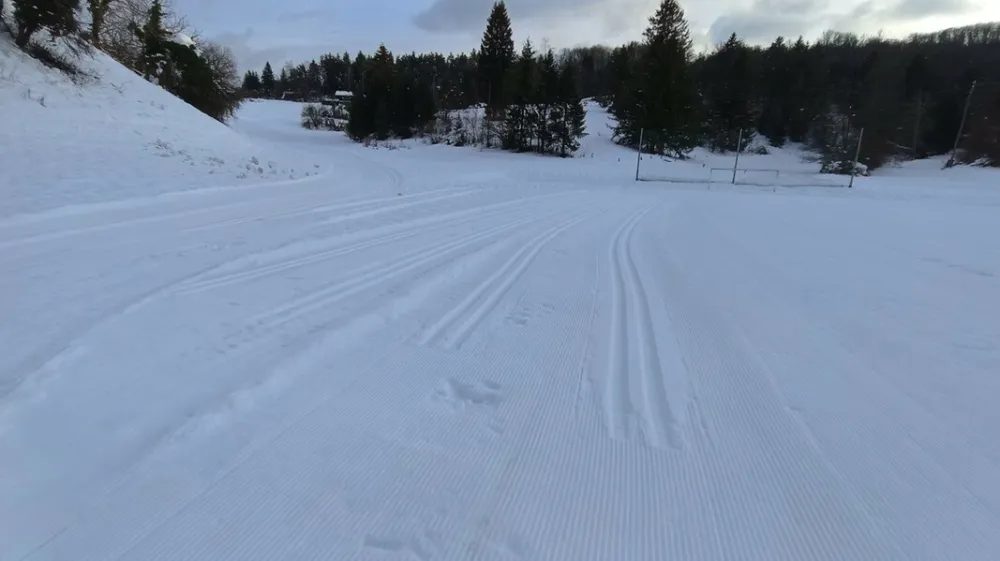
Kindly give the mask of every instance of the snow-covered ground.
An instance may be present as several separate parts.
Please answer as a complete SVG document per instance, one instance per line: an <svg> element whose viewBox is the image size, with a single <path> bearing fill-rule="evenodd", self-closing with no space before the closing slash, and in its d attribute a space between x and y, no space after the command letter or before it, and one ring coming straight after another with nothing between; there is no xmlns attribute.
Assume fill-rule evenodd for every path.
<svg viewBox="0 0 1000 561"><path fill-rule="evenodd" d="M84 74L74 80L46 68L13 47L5 35L0 37L0 110L3 114L0 129L0 217L18 213L31 213L84 203L104 203L114 200L209 187L236 186L294 180L323 172L324 165L272 149L215 121L98 52L77 62Z"/></svg>
<svg viewBox="0 0 1000 561"><path fill-rule="evenodd" d="M300 130L297 103L259 102L247 105L222 142L205 137L176 140L213 150L243 146L322 165L318 175L287 183L234 188L229 176L215 184L147 166L142 145L108 144L107 154L16 152L25 166L4 177L0 251L0 559L9 560L636 560L994 560L1000 557L1000 378L1000 193L992 171L899 168L860 180L857 189L745 187L633 182L634 154L611 145L597 109L580 158L565 160L412 143L399 150L367 150L332 133ZM67 181L76 171L101 181L82 188ZM2 155L23 149L4 138Z"/></svg>

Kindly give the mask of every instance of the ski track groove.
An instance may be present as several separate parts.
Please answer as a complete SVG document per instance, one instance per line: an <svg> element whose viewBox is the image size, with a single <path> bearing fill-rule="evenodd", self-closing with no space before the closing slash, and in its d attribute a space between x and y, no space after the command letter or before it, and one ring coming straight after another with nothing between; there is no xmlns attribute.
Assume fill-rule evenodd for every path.
<svg viewBox="0 0 1000 561"><path fill-rule="evenodd" d="M430 222L429 226L414 228L405 227L399 232L354 244L336 247L320 253L322 257L310 254L288 261L266 265L260 269L241 271L222 277L201 280L204 276L227 266L233 262L247 260L247 255L202 269L194 273L143 292L131 299L84 322L61 338L69 340L55 352L46 352L48 358L34 360L37 366L21 366L32 369L31 373L20 376L2 388L0 403L9 399L33 380L39 384L45 381L37 375L69 358L87 336L106 324L131 314L168 294L189 295L227 286L239 282L260 278L296 267L303 266L363 249L405 238L426 231L453 226L488 216L494 216L525 203L540 198L555 197L564 193L559 193L512 201L457 211L451 214L461 216L456 220L443 222L437 217L423 218L400 224L404 226L416 222ZM481 209L491 207L497 208L496 212L481 213ZM271 251L277 253L288 248L282 247ZM361 201L355 204L368 203Z"/></svg>
<svg viewBox="0 0 1000 561"><path fill-rule="evenodd" d="M140 226L146 224L205 215L248 207L265 206L268 202L281 199L281 197L265 197L265 198L186 209L135 218L68 228L42 234L35 234L0 242L0 249L80 235L117 229L118 228ZM329 210L345 210L381 202L396 201L401 197L385 197L377 199L366 199L318 207L309 204L301 205L289 210L267 216L267 219L291 217L312 213L318 208L325 208ZM213 227L217 225L227 226L235 220L246 221L256 220L263 217L254 216L232 219L184 229L193 231ZM56 217L49 220L57 222L66 218ZM69 218L78 218L76 215ZM20 226L9 226L15 228Z"/></svg>
<svg viewBox="0 0 1000 561"><path fill-rule="evenodd" d="M411 237L416 234L463 224L483 218L494 216L510 210L508 207L515 207L526 201L517 200L464 209L430 217L423 217L389 226L391 233L363 240L356 243L336 244L331 248L309 253L305 255L223 275L218 277L190 281L176 288L176 293L180 295L194 294L264 277L291 269L316 263L364 249ZM250 257L245 255L236 259L214 267L213 271L229 266L235 261L245 261ZM288 247L281 247L269 252L278 254L287 251ZM259 260L267 254L254 254L255 260ZM371 230L386 228L384 225Z"/></svg>
<svg viewBox="0 0 1000 561"><path fill-rule="evenodd" d="M279 431L244 454L232 465L207 485L182 502L178 507L126 541L130 545L112 558L116 561L120 561L166 526L169 522L179 519L183 520L183 514L196 507L201 500L231 481L249 461L266 452L268 446L278 441L286 435L303 435L315 438L322 436L322 431L309 430L310 424L300 428L299 424L311 418L315 419L319 416L313 414L333 396L329 396L305 411L291 422L282 427ZM259 499L253 494L236 492L238 498L235 502L227 498L228 512L240 511L247 512L260 508ZM176 548L178 545L165 540L158 546L153 546L149 560L171 557L169 548ZM280 490L309 474L309 472L301 473L295 478L277 478L276 487ZM228 520L226 526L230 527L238 522L238 517L220 515L219 520ZM188 541L182 545L182 549L197 551L196 543ZM188 524L201 524L197 517L189 517ZM259 502L246 504L251 497ZM315 455L319 451L315 444L312 448ZM194 532L188 529L189 535Z"/></svg>
<svg viewBox="0 0 1000 561"><path fill-rule="evenodd" d="M337 300L356 293L362 289L374 287L382 282L388 281L402 273L431 262L437 257L446 256L460 251L482 241L487 241L521 225L542 220L554 214L550 209L543 214L539 214L523 219L508 222L482 232L472 237L434 247L421 253L419 260L410 260L401 268L398 264L388 267L396 273L389 274L383 279L378 278L385 270L376 271L376 275L368 274L361 274L351 283L355 289L343 294L335 295L332 299ZM61 529L48 539L45 543L54 540L76 524L71 524ZM119 483L113 484L112 489L118 486L133 470L127 469L116 479ZM156 440L161 442L168 441L177 430L167 432ZM129 308L135 308L140 303L150 299L148 295L139 302L131 304ZM33 551L44 549L43 543Z"/></svg>
<svg viewBox="0 0 1000 561"><path fill-rule="evenodd" d="M346 214L337 218L351 219L377 216L387 211L405 209L422 204L461 197L479 192L479 189L458 189L451 188L433 190L415 194L359 200L318 206L314 203L301 205L290 210L263 216L248 216L220 222L186 228L182 230L187 233L222 227L228 227L256 221L290 218L313 214L321 214L339 211L344 211L376 205L376 208ZM384 203L390 203L389 205L378 207Z"/></svg>
<svg viewBox="0 0 1000 561"><path fill-rule="evenodd" d="M593 331L597 319L600 294L601 268L600 259L598 255L594 262L594 278L589 309L585 340L577 365L579 375L577 383L574 407L574 418L579 427L581 422L581 411L588 382L587 375L593 343L590 335Z"/></svg>
<svg viewBox="0 0 1000 561"><path fill-rule="evenodd" d="M380 262L365 268L348 278L337 283L302 296L248 320L250 324L272 327L283 325L301 316L323 308L346 298L378 286L380 284L431 263L450 253L469 248L483 241L488 241L518 227L539 220L537 216L512 221L489 229L457 241L444 242L415 252L400 260L395 260L384 264Z"/></svg>
<svg viewBox="0 0 1000 561"><path fill-rule="evenodd" d="M629 217L613 235L609 245L608 255L612 289L611 317L609 339L610 345L605 383L605 410L609 435L616 440L628 438L630 430L630 423L634 410L630 400L628 384L628 341L626 329L626 306L624 302L624 281L618 253L620 239L633 220L640 215L641 211Z"/></svg>
<svg viewBox="0 0 1000 561"><path fill-rule="evenodd" d="M645 216L658 206L658 202L631 215L612 236L609 251L609 258L612 281L612 300L609 338L611 342L605 385L605 407L610 436L614 439L630 438L636 429L643 434L647 444L655 448L667 446L678 450L684 447L678 424L665 393L662 370L647 296L632 254L633 236L635 230ZM641 407L631 400L633 377L637 379L643 403ZM637 359L637 368L632 368L632 358ZM635 343L636 349L632 350L630 343Z"/></svg>
<svg viewBox="0 0 1000 561"><path fill-rule="evenodd" d="M891 394L881 372L813 322L822 321L788 304L787 285L770 286L751 277L752 290L726 293L708 277L727 278L694 257L722 237L692 243L697 232L660 229L657 239L649 215L667 199L652 192L618 200L593 238L573 246L588 258L562 261L552 241L598 214L594 200L537 202L566 192L473 207L429 204L476 193L439 189L432 193L356 201L327 208L349 213L306 220L294 242L247 253L117 302L106 302L17 365L38 366L10 389L20 394L74 368L96 364L86 344L152 317L154 310L94 333L160 297L202 294L253 281L385 245L372 259L347 259L307 289L251 310L218 331L219 341L239 340L219 363L239 357L251 376L230 375L180 408L188 417L147 424L138 453L113 456L96 492L69 495L70 510L22 542L20 560L344 559L569 559L835 561L900 561L949 552L987 557L998 515L969 474L953 468L964 456L947 456L959 446L918 423L948 422L947 416L900 390ZM113 233L93 240L114 246L118 229L158 218L147 217L26 237L24 244L105 229ZM257 218L248 216L175 231L184 233L328 211L305 205ZM306 239L315 226L386 215L397 222ZM404 176L391 167L370 161L380 189L400 190ZM260 200L169 214L183 223L189 216L267 206ZM530 323L492 322L510 302ZM753 253L736 254L732 271L757 270ZM115 386L113 377L96 377L87 394L100 395ZM436 403L442 382L471 388ZM980 509L954 512L958 490ZM594 272L593 293L586 294L587 279L566 275L566 270ZM897 400L923 407L922 417L890 414L909 412ZM558 302L558 320L533 312ZM903 516L889 510L915 505L932 506ZM792 332L800 334L792 351L779 346ZM678 362L683 363L684 387L676 388ZM0 247L20 246L21 239L8 239ZM761 300L743 310L736 302ZM471 394L482 389L493 401Z"/></svg>
<svg viewBox="0 0 1000 561"><path fill-rule="evenodd" d="M456 243L449 249L443 251L439 249L425 252L438 257L449 257L454 253L454 257L444 260L441 266L445 266L461 256L461 250L486 239L488 246L491 240L509 230L530 222L539 220L544 217L533 217L503 224L485 231L480 235L462 240L461 243ZM389 282L403 271L396 271L395 275L391 273L383 275L374 275L377 281L370 285L366 283L363 288L369 288L383 282ZM185 425L169 432L158 440L164 442L171 440L173 436L182 432L184 428L189 423L185 423ZM355 294L358 290L352 290L348 293L344 293L333 296L336 301L345 297ZM425 264L431 260L420 260L420 265ZM409 270L414 267L407 266L405 270ZM309 352L308 348L302 353ZM244 389L252 390L252 387ZM362 315L361 320L366 316ZM268 383L264 380L263 384Z"/></svg>
<svg viewBox="0 0 1000 561"><path fill-rule="evenodd" d="M116 524L112 532L125 532L125 539L117 540L122 548L111 557L116 560L121 560L167 524L195 506L197 502L234 476L251 460L257 459L267 452L267 448L281 441L283 437L297 433L319 440L326 440L325 432L312 430L315 424L299 426L311 418L315 421L323 417L315 414L326 404L371 372L393 351L388 347L377 353L344 384L339 384L317 397L314 402L266 434L252 441L238 453L231 464L224 468L195 490L179 497L175 492L159 498L168 505L163 514L142 520L133 528ZM117 484L103 493L100 501L92 507L91 511L108 510L107 506L130 475L141 481L142 476L140 464L135 464L117 480ZM24 561L41 553L61 535L68 533L79 525L82 517L76 523L63 528L23 558ZM226 505L233 505L231 512L247 509L245 503L251 495L246 493L236 493L240 498L236 501L227 500ZM177 551L163 553L160 547L160 555L143 559L168 558L183 559L188 557L177 557ZM275 477L276 485L286 487L293 478ZM181 550L194 546L189 540L181 546ZM326 464L317 461L313 469L321 469ZM236 517L229 517L228 525L237 524ZM141 486L138 492L149 492L148 487ZM251 480L259 480L259 476L252 475ZM177 543L163 545L176 548ZM131 504L125 497L118 500ZM111 517L120 516L114 510ZM320 450L313 450L313 455L319 454ZM194 524L201 524L195 517ZM334 453L331 457L343 457ZM302 479L301 475L294 480Z"/></svg>
<svg viewBox="0 0 1000 561"><path fill-rule="evenodd" d="M450 310L421 337L419 345L432 345L440 340L443 348L449 351L458 348L465 340L484 320L516 281L521 277L545 246L563 232L587 218L587 216L577 216L544 231L529 241L493 274L474 288L464 300ZM468 314L465 320L456 326L457 322L464 314ZM448 335L448 330L453 327L454 331Z"/></svg>
<svg viewBox="0 0 1000 561"><path fill-rule="evenodd" d="M318 345L328 346L322 342L328 338L329 334L317 338L319 339L305 346L305 348L286 360L281 364L290 365L298 361L298 357L308 354ZM261 509L257 508L251 508L255 505L245 505L239 502L236 506L225 511L225 515L221 518L231 521L227 525L238 524L238 517L230 517L229 515L239 512L246 512ZM140 464L137 460L117 479L117 484L105 491L104 496L109 496L118 488L120 488L123 483L130 475L134 475ZM63 528L37 547L30 553L22 558L26 559L31 557L33 553L44 549L46 545L57 539L61 535L74 528L79 524L79 519L78 521ZM352 377L351 380L357 380L362 377L363 373L373 368L376 363L389 353L391 349L386 349L384 354L371 361L367 368L361 370L360 373ZM159 438L157 442L164 443L172 440L174 435L178 434L183 431L186 426L180 427ZM320 397L320 402L310 409L314 410L321 406L321 404L333 397L335 393L331 391L327 394ZM165 517L162 523L166 523L168 519L173 518L181 513L184 509L175 514ZM159 558L168 554L158 551L150 558ZM248 448L256 448L261 445L257 441L249 443ZM191 501L197 500L201 494L207 493L210 489L206 489L196 497L192 498ZM186 528L184 532L189 532L194 533L193 528ZM283 367L279 365L271 370L281 370ZM351 386L353 382L349 381L345 383L347 387ZM150 535L158 528L153 528L149 530ZM127 551L120 554L120 557L127 555ZM249 551L256 551L259 549L255 547ZM134 543L131 547L136 547L139 543ZM250 540L259 539L256 535ZM439 283L432 283L436 288ZM287 482L284 478L280 481ZM338 328L335 332L341 332ZM149 452L144 456L150 456ZM307 471L306 476L310 475Z"/></svg>
<svg viewBox="0 0 1000 561"><path fill-rule="evenodd" d="M258 216L247 216L201 225L182 228L182 232L194 232L219 227L225 227L263 220L268 221L325 212L342 211L384 203L404 202L384 208L389 209L407 208L422 203L461 197L479 192L479 189L457 188L448 188L407 195L365 199L325 205L303 204L286 211ZM216 213L260 206L265 208L269 201L282 200L280 196L181 210L136 218L68 228L40 234L29 235L0 242L0 250L75 236L108 231L124 227L132 227L172 220L177 220ZM382 213L380 209L372 209L369 214L359 214L359 217L374 216ZM59 217L50 220L57 221L64 218ZM22 226L8 226L13 229Z"/></svg>
<svg viewBox="0 0 1000 561"><path fill-rule="evenodd" d="M631 314L638 344L639 371L641 378L642 393L645 401L645 416L651 442L656 447L662 447L666 443L674 449L684 448L677 420L671 409L665 391L663 378L665 374L661 364L650 308L649 299L635 263L633 253L633 237L636 229L646 215L659 206L658 202L642 213L633 221L625 235L619 255L619 259L624 258L628 292L632 294L630 314Z"/></svg>

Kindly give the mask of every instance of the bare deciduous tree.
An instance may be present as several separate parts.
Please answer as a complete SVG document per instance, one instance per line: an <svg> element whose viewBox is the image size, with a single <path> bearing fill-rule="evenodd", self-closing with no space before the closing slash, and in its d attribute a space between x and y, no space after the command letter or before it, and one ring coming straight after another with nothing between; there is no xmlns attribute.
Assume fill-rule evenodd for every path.
<svg viewBox="0 0 1000 561"><path fill-rule="evenodd" d="M105 10L102 15L103 19L98 25L98 37L91 39L117 61L132 69L137 68L143 47L142 42L133 30L136 26L141 28L147 20L152 0L92 0L92 2L105 2ZM173 10L169 1L163 1L165 27L168 34L173 35L188 31L187 22Z"/></svg>
<svg viewBox="0 0 1000 561"><path fill-rule="evenodd" d="M229 47L217 43L206 41L202 41L198 45L201 56L212 70L219 84L234 89L239 88L240 84L240 78L237 61L233 52Z"/></svg>

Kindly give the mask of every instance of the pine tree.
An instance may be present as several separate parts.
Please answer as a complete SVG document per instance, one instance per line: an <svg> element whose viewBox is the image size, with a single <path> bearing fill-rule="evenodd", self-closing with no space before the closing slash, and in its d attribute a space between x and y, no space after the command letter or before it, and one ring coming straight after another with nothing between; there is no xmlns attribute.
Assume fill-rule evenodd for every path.
<svg viewBox="0 0 1000 561"><path fill-rule="evenodd" d="M371 68L366 77L368 81L367 95L374 100L375 107L374 118L374 133L379 140L387 139L393 131L393 120L392 90L395 78L395 62L392 53L382 44L376 52L372 60Z"/></svg>
<svg viewBox="0 0 1000 561"><path fill-rule="evenodd" d="M168 89L175 80L167 51L168 36L163 24L163 8L161 0L153 0L147 15L147 20L141 29L133 26L133 31L142 43L142 48L139 65L139 69L142 73L145 79L164 86Z"/></svg>
<svg viewBox="0 0 1000 561"><path fill-rule="evenodd" d="M524 44L519 57L513 66L510 84L510 98L513 104L508 108L504 128L505 132L503 144L504 148L510 150L525 151L530 149L530 142L534 135L534 129L537 121L534 117L535 109L534 104L537 100L537 92L539 83L536 54L529 38Z"/></svg>
<svg viewBox="0 0 1000 561"><path fill-rule="evenodd" d="M347 88L346 83L346 70L349 66L349 63L345 63L341 57L328 54L320 56L321 82L320 90L323 95L333 95L337 91Z"/></svg>
<svg viewBox="0 0 1000 561"><path fill-rule="evenodd" d="M262 92L265 97L273 97L276 90L275 75L270 62L266 62L261 75L261 88Z"/></svg>
<svg viewBox="0 0 1000 561"><path fill-rule="evenodd" d="M222 122L228 120L234 113L239 104L239 93L235 88L221 80L206 59L199 55L195 47L167 40L162 44L169 71L160 73L160 83L164 88L206 114Z"/></svg>
<svg viewBox="0 0 1000 561"><path fill-rule="evenodd" d="M540 84L534 107L533 124L536 135L536 150L543 153L551 152L553 148L553 125L555 120L552 113L556 109L559 102L559 70L556 64L553 52L550 48L539 60L539 76Z"/></svg>
<svg viewBox="0 0 1000 561"><path fill-rule="evenodd" d="M676 0L663 0L657 12L650 18L631 84L619 90L610 108L619 122L613 134L618 143L637 147L641 130L645 130L643 147L645 151L682 157L699 143L695 88L690 69L691 43L689 31L682 9ZM635 93L621 95L630 88Z"/></svg>
<svg viewBox="0 0 1000 561"><path fill-rule="evenodd" d="M487 101L487 119L502 119L506 103L507 89L505 85L509 69L513 63L515 53L510 19L504 1L495 3L489 16L486 29L483 35L478 60L478 78L480 86L480 99Z"/></svg>
<svg viewBox="0 0 1000 561"><path fill-rule="evenodd" d="M78 28L76 12L79 8L79 0L19 0L14 3L14 18L17 25L18 32L15 39L16 45L22 48L26 47L32 35L44 27L48 29L52 35L57 36L67 35L76 32Z"/></svg>
<svg viewBox="0 0 1000 561"><path fill-rule="evenodd" d="M382 44L370 60L360 54L354 61L369 62L351 101L347 131L354 140L364 140L370 137L383 141L402 127L397 126L400 113L396 104L400 98L395 90L396 74L394 55Z"/></svg>
<svg viewBox="0 0 1000 561"><path fill-rule="evenodd" d="M789 68L789 52L783 37L778 37L764 53L760 80L762 87L762 109L758 124L758 130L763 136L767 137L772 145L778 147L783 146L788 136L788 103L787 98L791 85L792 75Z"/></svg>
<svg viewBox="0 0 1000 561"><path fill-rule="evenodd" d="M343 85L348 91L352 91L354 86L352 71L352 62L349 53L345 51L342 56L342 61L344 65L344 70Z"/></svg>
<svg viewBox="0 0 1000 561"><path fill-rule="evenodd" d="M559 78L558 103L558 119L553 118L554 124L554 141L558 152L561 156L565 157L579 149L579 139L586 135L585 128L586 113L583 103L578 93L577 80L573 66L567 65L561 70Z"/></svg>
<svg viewBox="0 0 1000 561"><path fill-rule="evenodd" d="M789 67L794 76L786 98L787 131L789 140L796 142L806 142L814 124L825 114L829 106L829 85L825 79L829 72L822 50L812 50L802 37L799 37L789 53Z"/></svg>
<svg viewBox="0 0 1000 561"><path fill-rule="evenodd" d="M262 87L262 81L260 75L254 71L247 71L243 79L242 89L248 96L255 97L260 95Z"/></svg>
<svg viewBox="0 0 1000 561"><path fill-rule="evenodd" d="M351 77L351 82L354 86L355 89L360 87L363 92L365 89L364 77L369 65L369 61L367 56L363 52L359 51L356 55L354 61L351 65L350 73Z"/></svg>
<svg viewBox="0 0 1000 561"><path fill-rule="evenodd" d="M702 90L707 104L708 114L707 124L710 146L714 151L742 150L751 142L754 126L757 122L753 81L749 58L749 48L733 33L724 45L720 46L704 63ZM742 146L736 146L742 135Z"/></svg>
<svg viewBox="0 0 1000 561"><path fill-rule="evenodd" d="M275 88L272 94L275 99L282 99L289 86L290 80L289 72L287 68L283 67L279 75L278 79L275 80Z"/></svg>
<svg viewBox="0 0 1000 561"><path fill-rule="evenodd" d="M309 98L313 98L320 94L323 86L323 70L315 60L311 61L306 70L307 91L307 95Z"/></svg>

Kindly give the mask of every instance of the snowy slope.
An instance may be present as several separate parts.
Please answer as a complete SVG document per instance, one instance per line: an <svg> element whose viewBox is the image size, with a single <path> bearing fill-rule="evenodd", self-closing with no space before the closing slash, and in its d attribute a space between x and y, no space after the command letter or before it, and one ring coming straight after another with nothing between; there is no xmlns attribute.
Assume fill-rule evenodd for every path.
<svg viewBox="0 0 1000 561"><path fill-rule="evenodd" d="M0 171L0 216L46 210L69 205L129 198L213 186L247 184L264 181L296 179L322 171L311 163L293 158L278 158L268 150L210 118L98 52L79 61L87 76L75 81L49 69L15 49L6 36L0 37L0 106L3 112L3 125L0 129Z"/></svg>
<svg viewBox="0 0 1000 561"><path fill-rule="evenodd" d="M567 160L416 144L400 150L366 150L333 134L299 129L296 103L264 102L246 106L233 128L256 144L322 161L337 172L271 188L197 190L180 197L131 200L0 223L0 430L0 559L31 560L618 560L751 561L994 560L1000 557L1000 449L994 436L1000 392L1000 227L996 183L938 171L940 190L893 176L866 178L858 189L743 189L632 181L634 160L603 136L588 137L590 156Z"/></svg>

